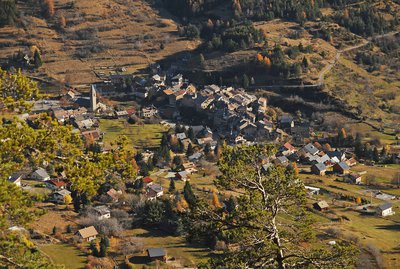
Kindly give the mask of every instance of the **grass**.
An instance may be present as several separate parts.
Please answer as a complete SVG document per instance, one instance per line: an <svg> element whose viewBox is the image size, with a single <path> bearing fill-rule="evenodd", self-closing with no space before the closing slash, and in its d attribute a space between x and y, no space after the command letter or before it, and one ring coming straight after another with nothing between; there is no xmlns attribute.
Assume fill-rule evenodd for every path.
<svg viewBox="0 0 400 269"><path fill-rule="evenodd" d="M334 223L321 217L317 217L318 226L323 227L331 227L332 225L342 230L344 234L353 234L360 238L360 245L365 246L371 244L378 248L382 253L384 262L387 268L399 268L400 264L400 256L398 249L400 242L398 235L400 228L400 212L399 208L400 202L396 200L391 201L394 210L396 214L392 216L384 218L372 215L368 216L359 213L350 209L340 206L342 203L338 201L333 205L331 199L334 198L334 193L342 193L348 195L370 199L369 195L362 192L367 188L361 185L354 185L334 180L338 177L332 175L326 176L321 176L305 174L300 174L300 178L309 182L314 179L315 183L305 184L323 188L330 191L330 195L325 194L313 197L316 199L324 199L330 204L333 215L347 217L349 221L336 222ZM400 167L399 165L392 165L384 167L358 165L352 168L353 171L367 171L367 175L371 174L376 176L378 181L387 182ZM385 202L374 198L371 201L376 204L381 204ZM399 191L398 189L384 190L384 192L390 193ZM345 203L354 205L356 204L346 200ZM315 202L310 200L309 204Z"/></svg>
<svg viewBox="0 0 400 269"><path fill-rule="evenodd" d="M80 269L85 268L86 258L84 254L74 247L69 245L63 244L48 244L46 245L39 246L39 249L49 256L51 260L54 264L64 265L67 269Z"/></svg>
<svg viewBox="0 0 400 269"><path fill-rule="evenodd" d="M382 128L388 132L392 132L398 124L398 121L395 115L382 108L385 103L381 96L385 93L390 93L398 90L398 86L392 83L389 83L380 78L369 73L350 60L343 57L341 57L338 63L333 70L329 74L326 79L326 89L327 93L339 99L347 106L346 110L350 111L365 118L365 120L377 127ZM388 140L392 140L390 137Z"/></svg>
<svg viewBox="0 0 400 269"><path fill-rule="evenodd" d="M114 119L100 119L100 127L101 131L105 133L103 140L106 146L111 146L112 143L116 141L118 137L123 135L127 137L132 144L134 148L142 149L147 148L154 148L159 146L163 132L167 131L165 127L159 124L131 125L126 120Z"/></svg>
<svg viewBox="0 0 400 269"><path fill-rule="evenodd" d="M167 235L159 231L151 231L144 229L135 229L127 231L127 235L136 236L142 240L144 244L144 249L156 247L161 247L166 249L168 258L174 257L179 260L185 265L191 266L195 263L203 262L208 259L209 251L208 249L188 245L186 241L183 237ZM145 259L138 259L136 260L142 262L141 264L147 264Z"/></svg>
<svg viewBox="0 0 400 269"><path fill-rule="evenodd" d="M22 183L25 184L29 185L31 188L27 190L29 192L33 194L37 194L41 195L46 196L51 193L51 190L45 187L45 183L43 182L32 180L22 180Z"/></svg>

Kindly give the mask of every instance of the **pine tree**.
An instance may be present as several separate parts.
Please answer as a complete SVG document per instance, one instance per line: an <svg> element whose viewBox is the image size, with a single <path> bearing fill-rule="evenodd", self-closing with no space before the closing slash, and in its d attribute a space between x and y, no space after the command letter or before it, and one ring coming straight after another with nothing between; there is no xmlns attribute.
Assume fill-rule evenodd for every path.
<svg viewBox="0 0 400 269"><path fill-rule="evenodd" d="M379 162L380 159L379 154L378 148L375 146L373 150L373 159L375 162Z"/></svg>
<svg viewBox="0 0 400 269"><path fill-rule="evenodd" d="M232 213L236 210L236 206L237 204L236 199L231 195L229 199L226 203L226 209L228 213Z"/></svg>
<svg viewBox="0 0 400 269"><path fill-rule="evenodd" d="M194 152L193 147L191 143L189 143L186 153L186 157L187 155L188 157L192 155Z"/></svg>
<svg viewBox="0 0 400 269"><path fill-rule="evenodd" d="M100 242L100 249L99 256L102 257L106 257L107 255L107 249L109 245L109 241L107 237L103 237Z"/></svg>
<svg viewBox="0 0 400 269"><path fill-rule="evenodd" d="M184 197L185 199L191 207L194 207L196 205L197 201L197 199L193 192L191 185L188 180L187 182L186 180L184 188Z"/></svg>
<svg viewBox="0 0 400 269"><path fill-rule="evenodd" d="M307 69L309 67L309 63L307 58L305 57L303 57L302 64L303 67Z"/></svg>
<svg viewBox="0 0 400 269"><path fill-rule="evenodd" d="M194 131L192 127L189 127L188 132L188 137L192 142L195 138Z"/></svg>
<svg viewBox="0 0 400 269"><path fill-rule="evenodd" d="M246 74L243 74L243 79L242 77L243 82L243 86L244 88L248 88L250 83L249 78Z"/></svg>
<svg viewBox="0 0 400 269"><path fill-rule="evenodd" d="M143 190L144 185L143 178L141 178L135 181L135 187L134 185L135 189L141 190L142 188Z"/></svg>
<svg viewBox="0 0 400 269"><path fill-rule="evenodd" d="M92 242L91 240L90 245L89 247L91 251L93 256L97 257L99 256L99 252L97 248L96 244L93 240Z"/></svg>
<svg viewBox="0 0 400 269"><path fill-rule="evenodd" d="M19 14L15 0L9 0L7 1L0 1L0 26L9 25L15 25L18 19L19 15Z"/></svg>
<svg viewBox="0 0 400 269"><path fill-rule="evenodd" d="M54 226L52 230L52 235L56 235L58 230L56 226Z"/></svg>
<svg viewBox="0 0 400 269"><path fill-rule="evenodd" d="M38 49L36 49L34 53L34 60L33 60L35 68L38 68L42 66L43 64L40 53Z"/></svg>
<svg viewBox="0 0 400 269"><path fill-rule="evenodd" d="M172 193L176 190L175 183L174 179L170 179L170 182L168 191L171 193Z"/></svg>

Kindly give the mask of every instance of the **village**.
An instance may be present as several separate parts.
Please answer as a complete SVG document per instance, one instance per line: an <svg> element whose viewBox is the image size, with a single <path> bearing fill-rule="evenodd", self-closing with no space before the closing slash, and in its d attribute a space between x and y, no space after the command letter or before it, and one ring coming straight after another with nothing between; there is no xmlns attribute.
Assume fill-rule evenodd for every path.
<svg viewBox="0 0 400 269"><path fill-rule="evenodd" d="M126 125L139 124L140 129L147 124L160 124L164 131L157 146L137 148L138 176L130 186L107 186L97 198L89 212L79 213L85 217L85 221L68 224L76 226L76 231L67 239L79 245L96 240L99 234L105 233L101 223L112 218L130 218L125 211L129 199L128 188L139 190L144 201L154 201L165 197L179 197L179 190L189 182L200 195L217 195L224 206L230 197L225 193L218 193L211 184L218 174L216 163L224 145L231 145L273 143L278 150L273 158L259 157L259 162L266 174L271 165L290 167L304 180L309 199L309 210L332 221L351 218L335 211L345 208L357 214L371 218L393 218L399 205L398 192L393 185L372 184L366 168L375 164L357 157L355 142L347 143L346 134L323 133L310 122L285 113L278 115L267 103L267 99L250 94L243 89L213 85L199 86L190 83L180 74L165 74L160 72L147 79L130 75L112 75L104 82L91 85L90 93L82 93L74 89L67 89L64 94L55 98L33 101L32 113L19 116L29 124L42 113L47 113L60 123L73 126L73 132L80 133L87 147L95 145L98 152L107 152L113 149L112 143L104 143L107 132L101 128L101 121L124 121ZM71 203L71 193L65 176L61 173L56 176L47 163L33 171L25 171L11 175L8 180L28 191L44 188L45 201L59 206ZM157 261L169 262L177 266L176 257L171 257L167 246L145 244L133 250L141 250L140 256L148 256L145 263ZM400 163L400 155L383 152L379 155L376 163L388 160L395 165ZM155 155L165 154L171 162L157 161ZM124 106L114 105L109 100L124 100ZM125 255L135 261L134 251ZM195 266L191 263L182 262L181 266ZM331 142L337 144L333 148ZM109 235L114 232L105 232Z"/></svg>

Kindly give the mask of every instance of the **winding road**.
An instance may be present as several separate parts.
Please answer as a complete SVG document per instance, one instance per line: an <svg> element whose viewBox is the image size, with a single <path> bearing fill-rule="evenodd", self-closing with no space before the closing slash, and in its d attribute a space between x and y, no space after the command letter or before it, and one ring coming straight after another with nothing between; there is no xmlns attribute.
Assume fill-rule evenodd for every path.
<svg viewBox="0 0 400 269"><path fill-rule="evenodd" d="M324 67L319 74L317 83L310 85L299 84L295 85L289 85L279 84L275 85L257 86L251 86L248 88L255 89L269 89L284 88L293 89L300 88L298 89L313 88L319 88L325 84L325 77L336 65L343 53L358 49L367 45L373 40L396 35L400 33L399 31L395 31L384 34L371 37L365 40L361 43L344 49L342 50L338 50L334 58L333 62Z"/></svg>

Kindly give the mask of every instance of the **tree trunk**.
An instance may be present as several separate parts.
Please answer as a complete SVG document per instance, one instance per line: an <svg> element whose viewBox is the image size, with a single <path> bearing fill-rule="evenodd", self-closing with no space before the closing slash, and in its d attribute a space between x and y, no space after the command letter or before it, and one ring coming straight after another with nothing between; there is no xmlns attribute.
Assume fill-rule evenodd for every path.
<svg viewBox="0 0 400 269"><path fill-rule="evenodd" d="M272 223L273 228L274 232L273 242L274 242L277 248L276 259L278 266L279 269L285 269L286 267L284 261L284 255L281 243L278 229L275 222L275 218L273 218Z"/></svg>

